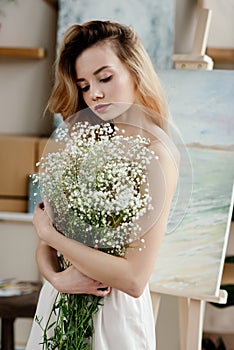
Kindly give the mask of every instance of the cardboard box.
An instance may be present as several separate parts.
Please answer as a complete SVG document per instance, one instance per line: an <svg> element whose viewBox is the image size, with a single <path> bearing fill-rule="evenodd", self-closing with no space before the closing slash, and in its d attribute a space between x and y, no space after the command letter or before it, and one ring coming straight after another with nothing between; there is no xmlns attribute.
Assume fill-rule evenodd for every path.
<svg viewBox="0 0 234 350"><path fill-rule="evenodd" d="M0 135L0 164L1 168L0 175L0 199L2 196L7 197L22 197L28 197L28 175L35 172L36 154L38 139L38 137L23 136L15 135Z"/></svg>
<svg viewBox="0 0 234 350"><path fill-rule="evenodd" d="M37 145L37 149L36 162L40 161L41 158L44 154L45 156L44 152L47 147L47 144L49 139L47 138L40 138L38 141Z"/></svg>
<svg viewBox="0 0 234 350"><path fill-rule="evenodd" d="M64 148L65 144L62 142L56 142L54 139L50 138L41 138L38 140L37 151L37 160L38 162L41 158L41 157L46 155L49 153L53 153L58 151Z"/></svg>
<svg viewBox="0 0 234 350"><path fill-rule="evenodd" d="M25 200L21 199L0 198L0 211L9 212L27 212L28 203L26 199Z"/></svg>
<svg viewBox="0 0 234 350"><path fill-rule="evenodd" d="M40 171L36 164L41 158L42 156L52 152L57 152L59 148L64 147L64 144L57 142L51 138L14 135L0 135L0 164L1 168L0 175L0 211L21 212L32 212L35 203L39 201L39 193L37 198L32 198L32 188L30 188L30 174Z"/></svg>

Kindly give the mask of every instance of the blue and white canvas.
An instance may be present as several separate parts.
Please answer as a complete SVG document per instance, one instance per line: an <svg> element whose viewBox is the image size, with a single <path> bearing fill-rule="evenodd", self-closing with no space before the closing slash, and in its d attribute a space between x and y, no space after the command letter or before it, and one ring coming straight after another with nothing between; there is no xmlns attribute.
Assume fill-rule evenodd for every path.
<svg viewBox="0 0 234 350"><path fill-rule="evenodd" d="M233 201L232 197L234 173L234 71L187 71L170 70L160 72L160 77L169 102L170 110L175 123L179 130L191 165L190 167L188 159L182 165L180 183L182 190L168 225L168 229L159 254L151 280L151 284L154 290L160 291L168 294L192 297L218 296L229 231Z"/></svg>
<svg viewBox="0 0 234 350"><path fill-rule="evenodd" d="M166 69L172 66L171 56L173 52L174 36L175 10L175 0L169 0L162 1L158 0L147 0L143 1L139 0L121 0L115 1L103 0L98 2L93 0L60 0L59 4L58 27L58 43L59 43L66 29L71 25L75 23L81 24L87 21L96 19L116 21L127 25L131 25L140 37L146 49L150 55L154 64L157 69Z"/></svg>

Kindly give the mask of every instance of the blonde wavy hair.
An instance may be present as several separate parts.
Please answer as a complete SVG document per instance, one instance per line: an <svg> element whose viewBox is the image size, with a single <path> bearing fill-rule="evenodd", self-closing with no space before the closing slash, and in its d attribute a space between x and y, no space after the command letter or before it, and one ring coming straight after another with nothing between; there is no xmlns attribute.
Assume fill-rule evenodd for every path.
<svg viewBox="0 0 234 350"><path fill-rule="evenodd" d="M154 122L160 127L165 130L167 125L168 111L166 100L157 75L151 60L148 54L142 45L141 41L132 28L115 22L94 20L80 25L76 24L69 27L65 33L60 46L58 58L56 62L55 83L52 93L48 102L48 109L53 113L60 113L64 119L77 112L87 107L82 96L82 94L76 83L76 79L75 62L77 58L85 49L98 44L104 41L110 42L117 56L128 69L131 73L136 87L136 99L138 103L152 112Z"/></svg>

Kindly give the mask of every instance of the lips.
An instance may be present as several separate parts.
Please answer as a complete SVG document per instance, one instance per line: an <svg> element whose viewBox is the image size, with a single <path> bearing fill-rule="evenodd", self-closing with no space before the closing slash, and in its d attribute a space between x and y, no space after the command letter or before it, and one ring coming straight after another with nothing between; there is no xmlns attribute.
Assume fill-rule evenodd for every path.
<svg viewBox="0 0 234 350"><path fill-rule="evenodd" d="M107 104L100 104L95 106L94 109L97 113L104 113L108 108L111 104L109 103Z"/></svg>

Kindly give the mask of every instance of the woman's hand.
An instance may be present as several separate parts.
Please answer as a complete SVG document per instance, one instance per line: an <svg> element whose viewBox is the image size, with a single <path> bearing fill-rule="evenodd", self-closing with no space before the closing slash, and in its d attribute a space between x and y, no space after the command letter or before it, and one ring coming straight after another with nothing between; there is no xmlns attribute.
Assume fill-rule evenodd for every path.
<svg viewBox="0 0 234 350"><path fill-rule="evenodd" d="M53 225L51 220L47 213L47 212L44 208L44 207L43 203L40 203L36 205L34 210L33 221L32 221L38 235L41 240L48 242L48 240L54 231L56 232L56 230L54 230Z"/></svg>
<svg viewBox="0 0 234 350"><path fill-rule="evenodd" d="M38 234L41 239L38 245L36 255L39 268L43 276L60 292L72 294L91 294L103 297L110 293L111 288L86 276L80 272L72 265L65 270L61 272L58 270L60 269L56 250L49 246L47 242L49 241L49 236L57 234L62 235L56 231L52 226L52 222L45 211L40 204L35 207L34 214L33 223Z"/></svg>
<svg viewBox="0 0 234 350"><path fill-rule="evenodd" d="M111 288L105 285L100 282L93 280L79 272L79 271L72 265L62 272L58 272L54 275L52 283L59 292L73 294L91 294L103 297L110 293Z"/></svg>

